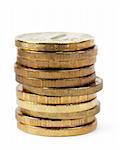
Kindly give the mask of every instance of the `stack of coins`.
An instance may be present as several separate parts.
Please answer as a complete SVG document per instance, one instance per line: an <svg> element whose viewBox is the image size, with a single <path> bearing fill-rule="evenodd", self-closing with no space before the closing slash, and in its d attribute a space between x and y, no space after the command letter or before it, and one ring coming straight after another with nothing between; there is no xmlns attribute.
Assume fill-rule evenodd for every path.
<svg viewBox="0 0 120 150"><path fill-rule="evenodd" d="M32 33L21 35L16 38L17 54L17 61L15 65L16 81L20 83L17 87L17 101L18 107L16 110L16 117L18 124L17 123L18 128L26 132L33 134L47 136L65 136L80 135L88 133L96 129L97 123L95 116L100 110L100 104L97 98L96 93L102 89L102 79L96 76L94 66L96 59L97 52L98 50L93 37L91 35L78 33L65 33L67 32L59 33L54 32L50 33L46 32L44 33Z"/></svg>

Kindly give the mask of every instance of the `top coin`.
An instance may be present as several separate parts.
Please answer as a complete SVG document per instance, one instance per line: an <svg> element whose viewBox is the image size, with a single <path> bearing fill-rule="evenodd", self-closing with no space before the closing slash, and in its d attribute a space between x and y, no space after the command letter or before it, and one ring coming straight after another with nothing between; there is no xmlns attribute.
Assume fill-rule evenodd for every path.
<svg viewBox="0 0 120 150"><path fill-rule="evenodd" d="M42 51L74 51L86 49L91 47L95 45L94 40L94 38L90 35L81 33L77 33L59 32L42 32L40 33L31 33L20 35L17 38L16 36L15 42L17 47L24 50Z"/></svg>

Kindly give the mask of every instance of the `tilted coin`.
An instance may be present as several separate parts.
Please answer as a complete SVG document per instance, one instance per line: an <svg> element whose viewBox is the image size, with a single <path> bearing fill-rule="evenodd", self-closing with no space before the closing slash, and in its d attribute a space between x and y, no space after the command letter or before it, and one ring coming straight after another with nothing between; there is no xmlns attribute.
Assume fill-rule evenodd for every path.
<svg viewBox="0 0 120 150"><path fill-rule="evenodd" d="M97 48L96 46L88 49L87 49L79 51L71 52L42 52L30 51L26 51L22 49L18 49L18 54L17 52L18 56L19 56L23 58L36 60L52 62L51 61L59 62L64 61L75 61L77 59L83 59L95 56L97 55Z"/></svg>
<svg viewBox="0 0 120 150"><path fill-rule="evenodd" d="M15 66L15 71L17 75L26 77L31 78L49 79L60 79L75 78L80 77L87 76L94 73L95 72L94 65L89 66L81 68L75 69L68 69L64 70L66 69L62 70L59 69L55 70L57 69L53 70L55 69L51 70L47 69L48 70L42 69L34 69L23 66L20 65L16 63Z"/></svg>
<svg viewBox="0 0 120 150"><path fill-rule="evenodd" d="M90 35L81 33L77 33L59 32L42 32L40 33L31 33L20 35L17 37L16 38L16 45L17 47L25 50L42 51L75 51L80 50L91 47L95 45L94 42L94 38Z"/></svg>
<svg viewBox="0 0 120 150"><path fill-rule="evenodd" d="M92 65L96 62L96 57L91 57L84 59L72 61L63 61L59 62L53 61L47 62L49 61L38 60L28 59L18 56L17 57L17 63L18 63L24 66L34 68L43 68L41 69L50 68L55 68L53 69L57 68L61 69L68 68L78 68L87 66Z"/></svg>
<svg viewBox="0 0 120 150"><path fill-rule="evenodd" d="M85 102L89 101L95 98L96 98L96 94L85 95L81 96L72 96L58 97L52 96L54 97L50 96L42 96L35 94L30 93L25 91L22 86L23 85L18 85L17 88L17 98L22 100L27 101L34 102L42 104L72 104L76 103Z"/></svg>
<svg viewBox="0 0 120 150"><path fill-rule="evenodd" d="M86 134L90 132L91 132L96 129L97 125L97 121L96 120L94 121L93 122L86 125L79 126L71 128L51 128L37 127L24 124L23 124L19 122L17 124L18 128L23 131L28 133L42 136L59 136L57 137L66 136L70 136L79 135Z"/></svg>
<svg viewBox="0 0 120 150"><path fill-rule="evenodd" d="M40 88L24 85L23 84L23 89L25 89L25 90L30 92L33 93L40 95L47 96L78 96L87 95L91 94L96 93L101 90L103 86L103 82L101 78L97 77L96 78L95 83L93 83L89 85L81 87L71 88Z"/></svg>
<svg viewBox="0 0 120 150"><path fill-rule="evenodd" d="M36 87L69 87L82 86L87 85L94 82L96 77L95 73L92 74L88 76L78 78L66 79L45 79L29 78L25 77L16 75L16 81L22 84L31 86Z"/></svg>
<svg viewBox="0 0 120 150"><path fill-rule="evenodd" d="M20 111L17 108L16 113L16 117L17 121L22 123L25 124L33 126L48 127L74 127L87 124L94 121L95 120L95 116L92 116L84 118L77 119L63 120L58 119L58 120L45 119L41 118L32 117L24 114Z"/></svg>
<svg viewBox="0 0 120 150"><path fill-rule="evenodd" d="M100 108L100 104L98 101L98 103L95 107L88 110L74 113L73 112L71 113L51 113L39 112L31 111L26 109L20 108L18 108L21 112L27 115L34 117L46 118L53 119L74 119L83 118L96 115L98 112L99 114Z"/></svg>
<svg viewBox="0 0 120 150"><path fill-rule="evenodd" d="M73 104L61 105L48 105L36 103L27 101L19 100L18 98L17 102L18 106L25 109L32 111L40 112L53 113L64 113L77 112L84 111L95 107L98 103L97 99L96 98L92 100L91 101L77 104Z"/></svg>

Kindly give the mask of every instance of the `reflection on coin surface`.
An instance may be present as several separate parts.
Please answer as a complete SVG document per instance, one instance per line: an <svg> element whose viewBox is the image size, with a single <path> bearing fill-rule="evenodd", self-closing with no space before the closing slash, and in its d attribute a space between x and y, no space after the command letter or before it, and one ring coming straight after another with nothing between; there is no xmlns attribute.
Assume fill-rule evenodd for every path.
<svg viewBox="0 0 120 150"><path fill-rule="evenodd" d="M77 33L59 32L42 32L40 33L31 33L20 35L17 37L16 38L16 46L22 49L25 49L39 51L71 51L83 49L94 46L94 38L90 35L81 33Z"/></svg>
<svg viewBox="0 0 120 150"><path fill-rule="evenodd" d="M91 36L92 35L81 33L76 33L60 32L42 32L44 33L40 32L42 33L30 33L21 35L17 37L16 36L16 41L20 41L30 43L34 43L38 44L40 43L45 44L50 43L54 44L54 43L58 44L62 44L77 43L86 41L95 39Z"/></svg>

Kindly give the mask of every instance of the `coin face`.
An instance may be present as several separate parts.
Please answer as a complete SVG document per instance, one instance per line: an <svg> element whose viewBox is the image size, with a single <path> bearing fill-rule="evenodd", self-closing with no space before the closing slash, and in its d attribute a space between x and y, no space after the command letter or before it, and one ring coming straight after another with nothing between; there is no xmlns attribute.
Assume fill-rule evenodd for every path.
<svg viewBox="0 0 120 150"><path fill-rule="evenodd" d="M16 36L16 41L19 41L27 43L46 44L50 44L48 43L55 44L65 44L74 43L78 43L90 40L93 40L94 39L91 35L82 33L76 33L60 32L45 32L41 33L30 33L21 35L17 37Z"/></svg>
<svg viewBox="0 0 120 150"><path fill-rule="evenodd" d="M17 37L16 38L16 46L22 49L26 50L43 51L74 51L83 49L91 47L95 45L94 42L94 38L90 35L81 33L77 33L59 32L43 32L41 33L30 33L21 35Z"/></svg>

